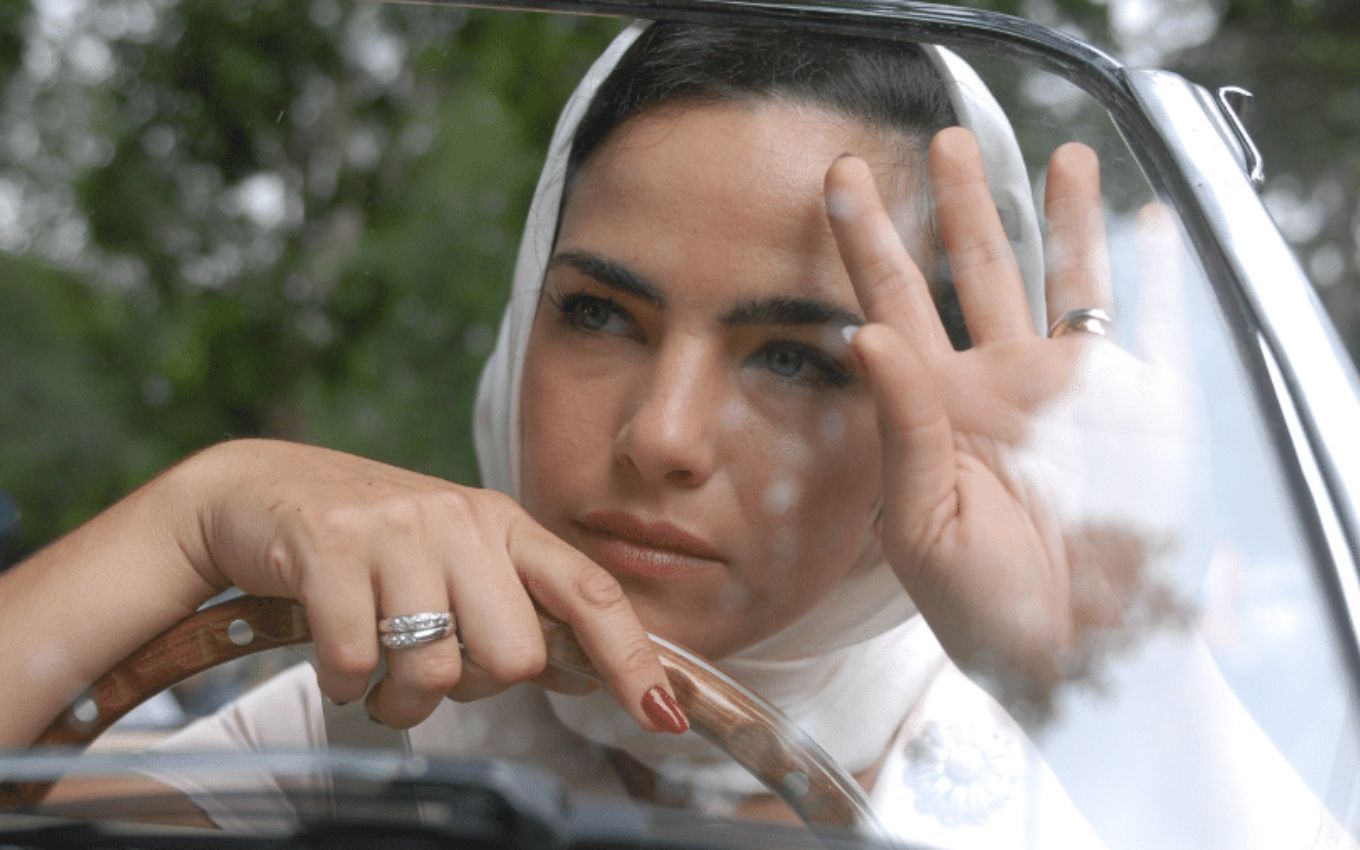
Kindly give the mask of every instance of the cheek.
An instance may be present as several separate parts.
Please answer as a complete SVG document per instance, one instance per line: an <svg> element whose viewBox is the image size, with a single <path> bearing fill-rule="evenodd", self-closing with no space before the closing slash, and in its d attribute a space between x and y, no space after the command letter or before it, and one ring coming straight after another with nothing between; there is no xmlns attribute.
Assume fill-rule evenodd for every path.
<svg viewBox="0 0 1360 850"><path fill-rule="evenodd" d="M821 517L818 527L855 515L876 499L880 483L878 437L871 401L866 391L832 403L809 404L794 416L783 416L780 424L754 439L760 445L763 487L760 499L765 513L774 520L791 519L801 522L811 513Z"/></svg>
<svg viewBox="0 0 1360 850"><path fill-rule="evenodd" d="M791 597L819 591L841 579L861 559L872 539L872 524L881 491L877 429L867 400L854 400L810 411L797 428L768 433L756 441L761 447L758 460L744 476L743 514L755 540L761 541L763 569L751 578L777 605L791 603Z"/></svg>
<svg viewBox="0 0 1360 850"><path fill-rule="evenodd" d="M608 450L595 436L606 432L600 418L606 406L588 401L598 396L598 388L589 393L581 391L590 379L565 367L565 360L543 345L531 340L524 364L521 392L521 479L524 507L541 522L546 522L552 500L565 494L563 488L580 475L588 459Z"/></svg>

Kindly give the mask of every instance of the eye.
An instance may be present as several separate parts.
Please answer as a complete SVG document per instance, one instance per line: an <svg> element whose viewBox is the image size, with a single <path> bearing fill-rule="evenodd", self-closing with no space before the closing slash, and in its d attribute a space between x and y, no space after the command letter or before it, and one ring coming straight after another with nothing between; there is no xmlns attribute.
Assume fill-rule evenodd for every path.
<svg viewBox="0 0 1360 850"><path fill-rule="evenodd" d="M582 293L579 293L553 300L566 324L570 327L583 331L627 335L634 332L634 324L628 313L620 306L612 300Z"/></svg>
<svg viewBox="0 0 1360 850"><path fill-rule="evenodd" d="M801 343L787 342L770 342L752 356L753 365L762 367L783 380L816 388L832 388L846 386L854 381L853 374L832 357L813 347Z"/></svg>
<svg viewBox="0 0 1360 850"><path fill-rule="evenodd" d="M764 348L764 355L767 368L774 373L783 377L795 377L803 368L807 359L805 353L792 346L784 345L771 345Z"/></svg>
<svg viewBox="0 0 1360 850"><path fill-rule="evenodd" d="M605 327L612 314L608 305L598 300L593 299L580 301L575 307L572 314L577 324L586 329L599 330Z"/></svg>

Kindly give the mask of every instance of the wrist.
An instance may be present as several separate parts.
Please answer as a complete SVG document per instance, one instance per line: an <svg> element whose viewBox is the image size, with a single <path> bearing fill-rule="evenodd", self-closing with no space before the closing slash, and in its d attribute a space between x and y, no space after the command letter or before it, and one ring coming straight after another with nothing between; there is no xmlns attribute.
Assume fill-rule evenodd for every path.
<svg viewBox="0 0 1360 850"><path fill-rule="evenodd" d="M175 584L184 598L194 600L194 606L233 584L218 567L211 545L216 503L220 493L228 486L236 452L235 443L221 443L197 452L164 472L149 488L149 510L157 527L168 530L167 547L178 554L179 569Z"/></svg>

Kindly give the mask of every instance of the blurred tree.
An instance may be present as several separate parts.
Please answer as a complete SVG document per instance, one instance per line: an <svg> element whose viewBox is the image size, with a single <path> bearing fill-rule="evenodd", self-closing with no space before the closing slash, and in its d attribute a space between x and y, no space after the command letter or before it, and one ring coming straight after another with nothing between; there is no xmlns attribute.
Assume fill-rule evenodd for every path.
<svg viewBox="0 0 1360 850"><path fill-rule="evenodd" d="M1241 85L1256 94L1245 121L1264 158L1267 174L1264 200L1306 268L1353 358L1360 361L1360 144L1360 7L1356 0L965 0L956 4L1017 14L1070 32L1098 44L1132 65L1165 67L1213 90L1224 85Z"/></svg>
<svg viewBox="0 0 1360 850"><path fill-rule="evenodd" d="M22 61L23 35L30 10L28 0L0 0L0 87L4 84Z"/></svg>
<svg viewBox="0 0 1360 850"><path fill-rule="evenodd" d="M476 481L468 412L480 362L489 349L539 156L567 91L619 24L604 20L468 14L460 10L275 0L246 4L113 0L6 17L0 33L26 39L26 50L0 54L20 70L6 91L0 169L0 353L10 365L0 380L0 490L12 493L24 514L17 555L42 544L186 453L231 436L263 434L320 442L465 481ZM5 201L25 214L4 219Z"/></svg>
<svg viewBox="0 0 1360 850"><path fill-rule="evenodd" d="M0 433L3 444L3 490L11 490L27 516L49 533L68 528L85 518L90 508L118 497L136 484L152 459L145 457L153 436L132 427L127 378L120 362L107 359L104 341L121 333L126 311L118 298L94 291L75 278L32 260L0 255L0 315L5 322L0 344Z"/></svg>
<svg viewBox="0 0 1360 850"><path fill-rule="evenodd" d="M1360 4L1352 0L1226 0L1221 6L1219 25L1211 41L1179 52L1173 67L1207 86L1238 84L1256 93L1245 122L1261 150L1267 171L1265 199L1308 271L1353 357L1360 361L1360 142Z"/></svg>

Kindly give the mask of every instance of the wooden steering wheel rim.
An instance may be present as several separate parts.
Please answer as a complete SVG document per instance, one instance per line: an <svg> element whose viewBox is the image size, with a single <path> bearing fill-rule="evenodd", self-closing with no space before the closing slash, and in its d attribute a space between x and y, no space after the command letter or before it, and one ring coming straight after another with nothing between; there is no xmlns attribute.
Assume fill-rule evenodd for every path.
<svg viewBox="0 0 1360 850"><path fill-rule="evenodd" d="M848 829L873 835L882 831L859 785L805 734L769 704L685 649L652 637L678 702L694 731L711 740L785 802L812 828ZM223 663L266 650L311 642L304 609L291 599L243 596L199 611L152 639L107 673L48 726L32 746L83 748L140 703L193 675ZM551 665L600 678L566 625L540 613ZM53 782L0 782L0 806L31 806L41 801Z"/></svg>

